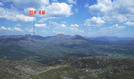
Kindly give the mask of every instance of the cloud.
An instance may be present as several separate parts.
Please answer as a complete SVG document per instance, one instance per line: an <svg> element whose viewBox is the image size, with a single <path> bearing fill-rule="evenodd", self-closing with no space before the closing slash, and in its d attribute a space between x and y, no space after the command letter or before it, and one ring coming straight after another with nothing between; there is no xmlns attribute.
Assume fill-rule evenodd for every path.
<svg viewBox="0 0 134 79"><path fill-rule="evenodd" d="M77 0L68 0L68 3L75 4L76 4Z"/></svg>
<svg viewBox="0 0 134 79"><path fill-rule="evenodd" d="M47 11L46 15L50 16L59 17L67 17L71 15L72 15L72 14L71 10L72 6L65 3L61 3L55 2L50 5L46 7L46 13Z"/></svg>
<svg viewBox="0 0 134 79"><path fill-rule="evenodd" d="M68 30L68 28L66 24L62 23L52 22L52 21L48 23L54 26L53 30L52 28L53 33L59 34L63 34L67 32Z"/></svg>
<svg viewBox="0 0 134 79"><path fill-rule="evenodd" d="M134 3L133 5L134 0L126 0L128 1L124 0L119 0L115 1L114 5L116 5L115 8L118 12L118 13L123 14L133 14L134 12Z"/></svg>
<svg viewBox="0 0 134 79"><path fill-rule="evenodd" d="M94 17L96 16L93 17L85 20L84 26L85 25L86 26L99 26L105 23L105 21L100 17Z"/></svg>
<svg viewBox="0 0 134 79"><path fill-rule="evenodd" d="M9 9L5 8L1 9L0 12L1 10L0 14L1 15L1 12L4 16L0 16L1 17L0 18L4 18L9 20L18 21L16 20L24 21L28 22L36 20L35 19L35 17L31 16L26 16L29 15L29 10L36 10L38 12L40 10L45 10L46 14L44 16L37 14L33 16L35 16L40 18L42 19L38 22L43 22L50 19L55 19L64 17L68 17L72 15L73 14L72 9L72 5L70 5L64 2L57 2L59 1L51 2L50 4L50 0L24 0L26 1L20 0L8 0L4 1L5 3L8 2L12 3L8 5L12 7L16 9L14 10L10 8ZM25 17L21 19L20 17ZM20 11L23 10L24 10L24 12ZM5 11L5 12L4 14L3 12ZM5 13L6 13L6 15L4 15Z"/></svg>
<svg viewBox="0 0 134 79"><path fill-rule="evenodd" d="M69 28L72 32L79 33L83 33L84 31L77 28L71 28L73 27Z"/></svg>
<svg viewBox="0 0 134 79"><path fill-rule="evenodd" d="M10 28L6 28L5 26L1 26L0 29L1 30L10 30Z"/></svg>
<svg viewBox="0 0 134 79"><path fill-rule="evenodd" d="M50 1L48 0L40 0L41 1L41 5L44 6L51 4L50 3ZM39 1L39 0L38 0L38 1Z"/></svg>
<svg viewBox="0 0 134 79"><path fill-rule="evenodd" d="M16 11L11 9L3 8L0 7L0 18L1 18L14 21L21 21L30 22L35 20L35 17L26 16L26 15L19 13Z"/></svg>
<svg viewBox="0 0 134 79"><path fill-rule="evenodd" d="M0 18L1 18L14 21L21 21L30 22L35 20L35 17L26 16L26 15L18 13L17 11L13 11L9 9L3 8L0 7Z"/></svg>
<svg viewBox="0 0 134 79"><path fill-rule="evenodd" d="M105 20L106 21L110 21L108 22L113 21L116 22L114 21L119 22L124 22L128 20L129 16L134 14L134 6L133 2L134 0L126 0L128 1L124 0L97 0L97 4L92 5L88 7L91 13L93 13L99 15L104 16Z"/></svg>
<svg viewBox="0 0 134 79"><path fill-rule="evenodd" d="M70 5L66 3L62 2L63 3L56 2L52 2L52 3L46 6L42 6L38 9L34 8L27 8L24 10L27 15L29 12L29 10L36 10L38 12L40 10L45 10L45 15L41 15L37 14L35 16L42 18L37 22L42 22L53 19L58 19L64 17L68 17L72 15L73 14L72 9L72 5Z"/></svg>
<svg viewBox="0 0 134 79"><path fill-rule="evenodd" d="M115 26L110 27L110 29L124 29L125 27L126 26L121 26L118 24L113 25Z"/></svg>
<svg viewBox="0 0 134 79"><path fill-rule="evenodd" d="M9 31L16 31L23 32L23 30L21 28L17 27L10 28L10 27L1 26L0 29L0 30Z"/></svg>
<svg viewBox="0 0 134 79"><path fill-rule="evenodd" d="M97 0L97 4L90 6L89 7L90 10L94 12L106 12L111 10L112 8L112 1L110 0Z"/></svg>
<svg viewBox="0 0 134 79"><path fill-rule="evenodd" d="M112 32L116 32L125 28L125 26L122 26L118 24L115 24L115 25L107 27L102 28L100 29L100 33L103 32L109 33Z"/></svg>
<svg viewBox="0 0 134 79"><path fill-rule="evenodd" d="M45 21L53 19L57 19L57 17L43 17L45 18L41 18L38 22L43 23Z"/></svg>
<svg viewBox="0 0 134 79"><path fill-rule="evenodd" d="M40 27L38 28L46 27L46 24L35 24L35 27Z"/></svg>
<svg viewBox="0 0 134 79"><path fill-rule="evenodd" d="M110 15L105 15L101 18L105 19L103 20L108 22L106 23L112 23L117 22L121 23L122 21L122 23L130 19L127 19L129 18L123 15L117 14L114 14Z"/></svg>
<svg viewBox="0 0 134 79"><path fill-rule="evenodd" d="M79 27L79 25L77 24L71 24L70 27Z"/></svg>
<svg viewBox="0 0 134 79"><path fill-rule="evenodd" d="M68 17L72 15L73 14L72 9L72 5L70 5L66 3L62 2L63 3L56 2L52 2L52 3L46 6L44 6L42 5L39 9L33 8L28 8L24 9L26 15L27 14L28 16L29 10L36 10L37 13L39 10L45 10L45 15L38 15L40 14L33 15L41 18L38 22L42 22L53 19L58 19L64 17Z"/></svg>
<svg viewBox="0 0 134 79"><path fill-rule="evenodd" d="M34 17L26 16L22 14L17 14L16 17L16 19L21 21L30 22L34 21L36 19Z"/></svg>
<svg viewBox="0 0 134 79"><path fill-rule="evenodd" d="M49 24L51 24L56 27L60 27L65 28L66 26L66 24L62 23L61 24L56 22L49 22Z"/></svg>
<svg viewBox="0 0 134 79"><path fill-rule="evenodd" d="M129 21L125 23L125 25L132 26L134 26L134 22L131 22Z"/></svg>
<svg viewBox="0 0 134 79"><path fill-rule="evenodd" d="M83 33L84 31L79 29L79 25L77 24L70 24L70 27L67 27L72 31L78 33Z"/></svg>
<svg viewBox="0 0 134 79"><path fill-rule="evenodd" d="M56 26L52 29L53 33L59 34L60 33L69 34L73 35L74 34L80 34L84 33L84 31L80 29L79 30L79 25L77 24L73 24L67 25L64 23L50 22L48 23L51 24L54 26Z"/></svg>
<svg viewBox="0 0 134 79"><path fill-rule="evenodd" d="M24 31L20 28L16 27L13 28L14 31L18 31L22 32Z"/></svg>
<svg viewBox="0 0 134 79"><path fill-rule="evenodd" d="M114 25L106 27L101 28L97 31L92 33L94 33L96 36L98 34L102 36L116 36L120 35L120 32L127 27L117 24L114 24Z"/></svg>
<svg viewBox="0 0 134 79"><path fill-rule="evenodd" d="M96 12L100 12L107 13L108 11L108 13L112 11L116 12L120 14L129 14L134 12L133 9L134 9L133 5L134 7L133 0L126 0L128 1L124 0L112 0L114 1L110 0L97 0L97 4L96 4L89 6L89 9L92 11Z"/></svg>

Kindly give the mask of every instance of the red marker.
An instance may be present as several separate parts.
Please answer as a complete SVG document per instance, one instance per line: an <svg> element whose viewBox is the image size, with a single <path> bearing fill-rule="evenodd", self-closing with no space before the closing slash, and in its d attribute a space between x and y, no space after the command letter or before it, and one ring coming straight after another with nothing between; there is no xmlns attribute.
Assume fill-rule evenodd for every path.
<svg viewBox="0 0 134 79"><path fill-rule="evenodd" d="M34 10L34 15L36 15L36 10Z"/></svg>
<svg viewBox="0 0 134 79"><path fill-rule="evenodd" d="M33 15L33 10L30 10L29 13L29 15Z"/></svg>
<svg viewBox="0 0 134 79"><path fill-rule="evenodd" d="M45 10L43 10L42 13L43 16L45 14Z"/></svg>
<svg viewBox="0 0 134 79"><path fill-rule="evenodd" d="M41 9L39 12L40 16L41 14Z"/></svg>
<svg viewBox="0 0 134 79"><path fill-rule="evenodd" d="M29 10L29 15L36 15L36 10ZM45 10L39 10L39 14L41 15L45 15Z"/></svg>

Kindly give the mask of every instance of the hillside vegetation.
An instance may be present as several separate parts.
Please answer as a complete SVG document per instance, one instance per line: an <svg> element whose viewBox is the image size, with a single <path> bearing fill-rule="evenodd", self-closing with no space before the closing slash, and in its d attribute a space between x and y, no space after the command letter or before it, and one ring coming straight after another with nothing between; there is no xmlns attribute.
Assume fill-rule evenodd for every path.
<svg viewBox="0 0 134 79"><path fill-rule="evenodd" d="M54 60L70 58L77 57L96 56L104 56L116 58L133 58L134 56L134 42L133 44L134 39L128 38L105 38L107 37L99 38L88 38L77 35L72 36L59 34L61 35L59 35L46 37L39 36L23 35L4 36L0 36L0 58L12 60L32 60L37 61L43 63L47 63Z"/></svg>
<svg viewBox="0 0 134 79"><path fill-rule="evenodd" d="M115 59L103 57L83 57L81 58L69 59L52 62L48 64L41 64L36 62L18 61L0 60L0 79L134 79L134 59Z"/></svg>

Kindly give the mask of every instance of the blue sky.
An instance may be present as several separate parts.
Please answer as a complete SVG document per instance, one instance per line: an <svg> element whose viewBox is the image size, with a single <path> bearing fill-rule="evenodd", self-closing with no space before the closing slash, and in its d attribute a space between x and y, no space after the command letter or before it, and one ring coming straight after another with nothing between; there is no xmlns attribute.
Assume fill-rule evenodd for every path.
<svg viewBox="0 0 134 79"><path fill-rule="evenodd" d="M0 35L15 35L28 34L32 34L33 30L32 25L33 27L33 22L35 22L34 26L35 26L37 35L47 36L59 34L73 35L77 34L79 35L91 37L104 36L108 36L129 37L134 37L133 33L134 29L134 3L133 5L134 0L0 0ZM36 10L37 12L40 10L45 10L46 14L44 15L37 15L39 14L33 15L29 15L29 10Z"/></svg>

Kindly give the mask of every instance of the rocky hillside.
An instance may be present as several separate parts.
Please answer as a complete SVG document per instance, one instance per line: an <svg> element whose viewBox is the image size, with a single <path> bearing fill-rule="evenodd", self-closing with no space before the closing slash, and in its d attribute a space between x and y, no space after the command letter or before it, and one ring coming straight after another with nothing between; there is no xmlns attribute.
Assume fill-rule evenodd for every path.
<svg viewBox="0 0 134 79"><path fill-rule="evenodd" d="M134 59L115 59L104 57L85 57L83 58L78 58L72 59L60 60L53 62L52 62L48 64L41 64L36 62L20 61L13 61L5 60L1 59L0 62L0 79L134 79Z"/></svg>

